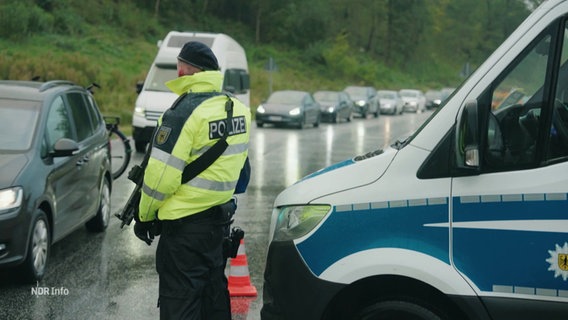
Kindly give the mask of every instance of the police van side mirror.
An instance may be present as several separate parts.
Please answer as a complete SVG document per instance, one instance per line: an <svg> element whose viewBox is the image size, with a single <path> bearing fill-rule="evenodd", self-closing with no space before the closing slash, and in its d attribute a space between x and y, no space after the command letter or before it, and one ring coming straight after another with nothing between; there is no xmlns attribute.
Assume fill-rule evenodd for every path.
<svg viewBox="0 0 568 320"><path fill-rule="evenodd" d="M228 85L224 87L224 91L228 92L229 93L234 94L236 93L236 89L235 87L231 85Z"/></svg>
<svg viewBox="0 0 568 320"><path fill-rule="evenodd" d="M136 93L139 94L142 90L144 83L144 81L138 81L136 84Z"/></svg>
<svg viewBox="0 0 568 320"><path fill-rule="evenodd" d="M461 169L479 169L480 163L480 157L479 134L480 133L478 115L478 108L477 101L468 101L462 109L456 128L456 138L455 151L457 167Z"/></svg>

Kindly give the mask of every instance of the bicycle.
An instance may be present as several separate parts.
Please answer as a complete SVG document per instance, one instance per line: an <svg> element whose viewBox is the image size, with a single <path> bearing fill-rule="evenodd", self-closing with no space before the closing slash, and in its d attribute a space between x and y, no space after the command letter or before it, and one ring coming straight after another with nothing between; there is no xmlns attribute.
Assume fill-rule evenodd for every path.
<svg viewBox="0 0 568 320"><path fill-rule="evenodd" d="M119 130L120 117L116 116L103 116L108 133L109 147L111 155L111 174L114 181L124 173L130 162L132 150L129 139ZM94 94L94 87L101 88L97 83L94 82L86 88L93 96Z"/></svg>
<svg viewBox="0 0 568 320"><path fill-rule="evenodd" d="M111 155L111 172L113 180L115 180L123 174L128 166L131 158L132 149L130 144L130 140L119 130L120 117L116 116L103 116L109 135L109 144Z"/></svg>

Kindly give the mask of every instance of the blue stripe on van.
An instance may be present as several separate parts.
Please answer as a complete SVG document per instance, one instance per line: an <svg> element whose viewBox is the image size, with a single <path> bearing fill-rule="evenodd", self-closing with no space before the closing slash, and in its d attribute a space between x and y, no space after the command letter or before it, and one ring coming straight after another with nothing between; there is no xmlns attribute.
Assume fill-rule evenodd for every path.
<svg viewBox="0 0 568 320"><path fill-rule="evenodd" d="M327 172L332 171L345 166L355 163L354 159L350 159L335 164L319 170L306 176L297 182L295 183L309 179Z"/></svg>
<svg viewBox="0 0 568 320"><path fill-rule="evenodd" d="M453 237L454 241L454 262L457 268L476 284L482 291L492 291L531 294L545 293L551 296L568 296L568 292L563 293L559 290L568 290L568 269L564 270L559 266L557 254L567 250L561 250L568 241L568 203L566 194L519 194L511 195L495 196L491 199L477 196L471 197L457 197L453 199L454 217Z"/></svg>
<svg viewBox="0 0 568 320"><path fill-rule="evenodd" d="M443 228L426 228L424 224L447 222L448 216L448 201L444 197L434 199L420 199L373 203L366 203L335 207L323 225L308 238L297 245L299 251L311 270L318 276L327 268L341 258L360 251L376 248L402 248L422 252L449 263L448 250L448 230Z"/></svg>
<svg viewBox="0 0 568 320"><path fill-rule="evenodd" d="M564 194L520 194L516 195L500 195L456 197L452 199L453 215L453 228L451 232L453 241L453 261L457 269L473 282L482 291L557 297L568 297L568 196ZM335 207L325 222L308 238L297 244L298 249L309 268L318 276L335 262L351 254L372 248L403 248L427 254L449 264L449 244L448 199L438 198L344 205Z"/></svg>

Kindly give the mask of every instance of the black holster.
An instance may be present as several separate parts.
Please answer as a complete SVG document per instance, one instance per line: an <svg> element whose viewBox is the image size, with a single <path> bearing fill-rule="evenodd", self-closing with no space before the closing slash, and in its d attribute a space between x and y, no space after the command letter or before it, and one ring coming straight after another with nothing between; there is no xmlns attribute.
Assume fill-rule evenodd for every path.
<svg viewBox="0 0 568 320"><path fill-rule="evenodd" d="M223 243L223 255L225 259L230 258L235 258L237 255L241 240L244 238L244 232L241 228L237 227L233 227L229 233L229 234L225 236Z"/></svg>

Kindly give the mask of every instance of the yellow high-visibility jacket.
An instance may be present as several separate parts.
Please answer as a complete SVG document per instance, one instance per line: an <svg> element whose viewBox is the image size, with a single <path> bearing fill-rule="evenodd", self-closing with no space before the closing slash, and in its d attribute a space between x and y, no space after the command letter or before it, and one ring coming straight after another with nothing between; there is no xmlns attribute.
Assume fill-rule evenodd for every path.
<svg viewBox="0 0 568 320"><path fill-rule="evenodd" d="M242 168L248 155L251 116L249 108L233 97L233 115L227 139L228 146L224 153L210 166L196 177L185 184L181 183L182 172L186 165L197 158L217 142L224 132L226 115L225 106L228 96L220 93L223 79L220 71L203 71L190 76L183 76L165 83L175 94L189 93L182 97L159 118L157 130L152 142L151 156L146 167L139 208L139 221L174 220L197 213L230 200L233 194Z"/></svg>

